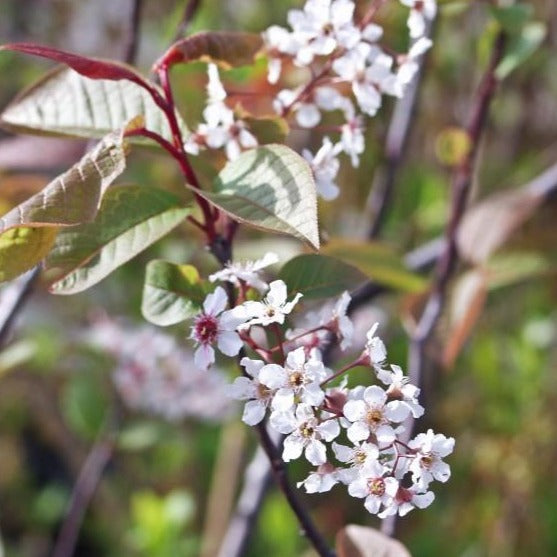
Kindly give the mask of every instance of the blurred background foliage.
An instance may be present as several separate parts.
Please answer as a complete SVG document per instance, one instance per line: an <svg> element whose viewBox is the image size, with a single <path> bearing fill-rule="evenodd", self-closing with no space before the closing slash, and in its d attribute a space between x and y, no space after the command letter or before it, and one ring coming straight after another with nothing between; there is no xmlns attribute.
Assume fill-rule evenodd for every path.
<svg viewBox="0 0 557 557"><path fill-rule="evenodd" d="M208 555L223 529L227 510L256 439L235 424L236 407L203 415L194 408L170 422L138 402L130 409L114 387L117 358L101 343L91 345L91 335L104 320L116 320L121 330L139 328L141 291L145 264L154 257L193 262L206 273L216 269L191 227L183 227L87 292L67 299L35 291L0 359L0 556L37 557L49 555L81 467L94 443L104 443L108 451L106 470L87 511L75 555L154 557ZM449 484L436 486L436 503L399 521L399 535L415 556L508 557L557 555L557 292L555 277L556 204L550 200L516 231L499 256L506 256L490 284L464 288L469 266L461 265L429 355L434 363L424 386L428 425L458 440L450 461L454 474ZM497 27L489 2L444 0L441 9L409 148L381 239L401 254L441 234L446 220L451 171L468 147L461 129ZM547 31L541 46L503 81L492 107L490 122L482 144L473 195L475 202L496 192L517 189L557 160L557 4L552 0L523 2ZM122 57L131 4L128 0L2 0L0 7L0 42L33 41L102 57ZM368 125L367 150L359 172L346 165L341 170L342 196L333 203L320 205L321 225L327 236L362 237L369 225L363 212L373 173L380 163L392 104L388 103ZM237 29L259 31L274 23L282 24L294 1L203 0L192 29ZM290 557L305 554L307 547L280 493L273 489L265 500L248 556ZM392 362L405 362L408 343L406 331L421 297L386 293L355 315L362 327L381 319ZM171 41L183 11L183 2L144 0L138 63L145 71ZM9 155L0 142L0 203L5 190L45 182L65 167L36 163L34 147ZM305 498L322 529L331 534L347 523L376 525L359 502L340 491ZM181 193L179 175L171 160L151 150L137 150L123 180L160 186ZM3 52L0 58L0 107L43 72L50 64ZM205 68L199 63L174 71L175 94L188 122L194 123L202 109ZM265 64L235 71L225 76L232 90L257 92L256 97L240 96L247 106L265 109ZM236 256L254 258L271 248L285 261L301 249L288 240L243 231ZM382 11L382 21L391 36L404 36L405 12L395 7ZM455 339L454 312L461 308L469 322L462 341ZM220 408L212 386L195 397L199 406ZM300 462L290 467L292 479L303 479L307 466ZM292 134L292 146L300 148L309 142L305 132ZM190 331L181 325L169 331L181 344ZM11 296L9 285L0 296Z"/></svg>

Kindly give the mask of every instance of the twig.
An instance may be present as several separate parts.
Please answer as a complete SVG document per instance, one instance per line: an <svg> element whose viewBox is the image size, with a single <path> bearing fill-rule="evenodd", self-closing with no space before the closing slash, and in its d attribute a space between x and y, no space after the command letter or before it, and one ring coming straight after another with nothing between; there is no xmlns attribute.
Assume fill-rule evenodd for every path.
<svg viewBox="0 0 557 557"><path fill-rule="evenodd" d="M185 36L189 27L195 16L201 4L201 0L189 0L186 5L181 19L174 36L173 43L179 40Z"/></svg>
<svg viewBox="0 0 557 557"><path fill-rule="evenodd" d="M222 541L217 557L239 557L243 554L253 530L266 492L270 484L272 473L269 459L260 445L256 450L251 461L246 469L243 481L243 487L238 499L235 511L232 516L226 533ZM278 444L280 437L277 433L271 432L273 443Z"/></svg>
<svg viewBox="0 0 557 557"><path fill-rule="evenodd" d="M85 461L74 486L69 506L53 550L52 557L71 557L74 552L79 533L85 513L94 494L99 484L104 471L113 454L114 444L112 437L103 436L96 441Z"/></svg>
<svg viewBox="0 0 557 557"><path fill-rule="evenodd" d="M377 238L383 226L386 214L392 200L398 174L404 158L414 119L416 107L423 75L423 70L427 54L423 54L418 62L418 70L412 81L408 86L402 99L398 100L395 106L387 133L385 148L385 159L383 165L375 171L372 185L366 204L366 222L370 223L367 235L369 239ZM428 22L425 36L430 38L433 32L434 20Z"/></svg>
<svg viewBox="0 0 557 557"><path fill-rule="evenodd" d="M276 445L267 428L265 423L260 423L256 428L258 432L261 445L267 456L270 462L272 471L276 482L286 499L290 507L296 516L302 530L320 557L335 557L335 552L330 549L326 541L318 530L306 509L300 500L297 493L289 481L285 464L281 456L279 447Z"/></svg>
<svg viewBox="0 0 557 557"><path fill-rule="evenodd" d="M132 0L131 19L126 38L124 50L124 61L130 64L135 62L137 55L139 36L140 19L143 0Z"/></svg>
<svg viewBox="0 0 557 557"><path fill-rule="evenodd" d="M503 55L505 43L505 34L501 31L495 40L490 62L480 85L467 127L467 132L470 139L470 151L456 170L452 185L452 201L449 219L445 232L446 241L444 250L437 263L433 287L421 317L411 337L408 361L408 378L414 385L419 386L425 365L427 344L442 312L448 285L458 261L456 238L458 228L466 207L470 191L479 145L483 131L487 123L489 108L497 87L498 81L495 75L495 70ZM382 532L392 536L396 522L395 514L382 522ZM405 423L405 430L402 441L407 442L412 434L415 419L411 416Z"/></svg>
<svg viewBox="0 0 557 557"><path fill-rule="evenodd" d="M12 328L14 322L33 292L35 285L40 274L40 264L20 278L17 284L13 287L17 289L13 295L8 297L0 303L0 347L4 346Z"/></svg>

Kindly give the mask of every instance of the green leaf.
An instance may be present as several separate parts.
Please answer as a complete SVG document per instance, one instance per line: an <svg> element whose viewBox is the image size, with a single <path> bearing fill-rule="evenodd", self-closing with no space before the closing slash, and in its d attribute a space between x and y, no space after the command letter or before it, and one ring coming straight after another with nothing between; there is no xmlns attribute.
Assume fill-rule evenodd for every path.
<svg viewBox="0 0 557 557"><path fill-rule="evenodd" d="M97 211L100 200L105 190L125 168L125 147L121 133L111 133L104 138L92 151L84 155L82 159L71 168L48 184L45 188L22 203L0 218L0 234L13 227L28 226L70 226L93 220Z"/></svg>
<svg viewBox="0 0 557 557"><path fill-rule="evenodd" d="M194 191L240 222L268 231L291 235L305 242L315 249L319 248L316 189L311 169L305 160L288 147L281 145L267 145L244 152L235 160L228 163L216 179L215 192Z"/></svg>
<svg viewBox="0 0 557 557"><path fill-rule="evenodd" d="M128 80L113 81L104 79L96 80L87 78L70 69L63 67L56 67L19 95L10 103L0 116L0 126L16 133L92 138L100 138L110 132L121 128L131 119L137 116L143 116L146 129L158 134L168 140L172 139L170 128L164 113L155 103L148 92L138 84ZM181 117L177 114L178 120L184 139L189 133ZM149 141L144 138L133 137L133 141L143 143Z"/></svg>
<svg viewBox="0 0 557 557"><path fill-rule="evenodd" d="M504 30L512 34L520 30L532 15L533 9L531 5L525 4L513 4L515 5L503 6L490 6L490 10L493 16Z"/></svg>
<svg viewBox="0 0 557 557"><path fill-rule="evenodd" d="M547 26L543 23L537 22L525 24L520 34L511 38L506 49L506 54L497 67L495 73L496 77L501 80L505 78L526 60L530 55L534 53L544 40L547 32Z"/></svg>
<svg viewBox="0 0 557 557"><path fill-rule="evenodd" d="M82 372L74 374L63 392L62 408L69 425L79 434L89 439L95 438L105 423L109 406L108 397L102 386L100 378L91 373Z"/></svg>
<svg viewBox="0 0 557 557"><path fill-rule="evenodd" d="M340 240L332 240L322 248L322 253L335 257L348 264L353 265L373 281L391 288L409 292L420 292L425 288L427 283L423 278L407 269L402 260L392 249L380 243L362 242L362 243Z"/></svg>
<svg viewBox="0 0 557 557"><path fill-rule="evenodd" d="M211 289L201 281L199 274L196 268L190 265L180 265L160 260L150 261L147 266L142 303L142 313L145 318L156 325L163 326L173 325L196 315L199 311L207 294Z"/></svg>
<svg viewBox="0 0 557 557"><path fill-rule="evenodd" d="M12 228L0 235L0 282L8 281L13 279L32 268L42 261L48 253L54 243L57 232L57 228L42 228L20 227L18 228Z"/></svg>
<svg viewBox="0 0 557 557"><path fill-rule="evenodd" d="M257 139L259 144L280 143L284 142L285 139L289 132L289 127L287 122L284 118L277 116L259 117L257 118L250 115L244 115L242 118L246 124L249 130Z"/></svg>
<svg viewBox="0 0 557 557"><path fill-rule="evenodd" d="M214 63L226 69L237 66L251 65L263 44L261 35L252 33L224 31L209 31L197 33L181 40L172 45L168 50L154 66L154 72L164 66L170 67L178 63L187 63L197 61Z"/></svg>
<svg viewBox="0 0 557 557"><path fill-rule="evenodd" d="M115 270L169 232L189 214L190 209L181 206L180 200L173 195L163 190L138 186L118 186L110 189L104 197L100 208L93 222L62 230L57 237L54 247L46 262L52 281L50 291L56 294L73 294L84 290L96 284Z"/></svg>
<svg viewBox="0 0 557 557"><path fill-rule="evenodd" d="M356 268L332 257L315 254L305 254L293 258L282 267L279 276L288 286L290 292L301 292L305 298L327 298L352 289L366 280L366 276Z"/></svg>

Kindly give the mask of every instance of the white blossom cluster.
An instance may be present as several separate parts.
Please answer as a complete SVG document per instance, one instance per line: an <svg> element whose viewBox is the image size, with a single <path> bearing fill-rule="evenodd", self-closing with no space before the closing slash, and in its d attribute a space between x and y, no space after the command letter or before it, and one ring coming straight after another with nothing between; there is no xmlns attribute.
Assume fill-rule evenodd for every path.
<svg viewBox="0 0 557 557"><path fill-rule="evenodd" d="M344 292L332 309L314 313L305 329L282 332L287 319L301 298L301 293L289 299L285 283L278 279L266 285L260 274L266 263L275 260L270 254L264 260L246 265L231 265L210 278L233 283L239 287L240 303L226 311L227 297L223 288L219 286L207 297L201 313L195 318L191 336L197 344L196 363L205 370L214 362L214 346L227 356L236 356L244 346L254 357L244 356L240 362L244 375L235 379L229 391L233 398L245 401L242 420L253 427L266 419L272 428L284 435L282 458L287 462L303 457L317 468L301 483L309 493L329 491L335 484L345 484L350 495L363 499L366 510L381 517L397 513L402 516L414 508L424 508L434 500L434 494L429 488L432 481L448 481L451 468L442 460L453 451L454 440L429 430L404 443L405 422L409 417L418 418L425 412L418 399L420 390L410 383L400 367L387 364L387 349L377 334L377 323L369 329L364 351L349 364L336 372L326 368L321 353L331 337L336 337L343 351L351 346L354 328L346 312L351 297ZM362 365L372 370L378 384L348 388L346 372ZM264 294L261 300L245 299L247 285L256 285ZM268 333L256 341L254 332L262 328ZM339 386L330 385L343 375Z"/></svg>
<svg viewBox="0 0 557 557"><path fill-rule="evenodd" d="M411 45L407 53L395 53L382 43L384 30L372 21L378 2L370 2L369 12L358 20L355 16L355 2L351 0L307 0L303 8L288 11L288 22L291 30L274 25L263 32L264 50L269 59L268 82L277 85L285 68L285 62L308 70L308 79L294 88L286 88L279 91L272 102L276 112L284 118L292 116L298 126L308 129L316 128L321 122L323 112L337 113L340 117L339 125L332 126L336 139L325 134L321 146L315 154L306 149L301 152L312 168L316 181L318 194L325 200L332 200L340 194L336 180L340 166L339 155L343 153L349 156L353 167L358 167L365 148L364 127L364 116L374 116L381 106L383 94L401 98L418 69L418 60L433 44L425 35L428 23L436 14L436 0L399 0L409 9L408 25ZM185 151L196 156L203 149L223 149L229 161L237 158L242 151L258 146L258 142L245 118L226 104L227 93L220 79L217 65L208 64L207 105L203 112L203 121L188 138L184 145Z"/></svg>
<svg viewBox="0 0 557 557"><path fill-rule="evenodd" d="M197 368L190 352L180 347L174 337L160 332L155 327L143 326L139 328L125 327L111 320L103 319L93 325L87 333L87 341L109 353L116 359L116 365L112 377L118 393L128 407L162 417L170 421L176 421L189 417L205 420L222 420L231 415L233 409L230 399L227 395L227 380L222 372L215 370L211 374L207 374Z"/></svg>
<svg viewBox="0 0 557 557"><path fill-rule="evenodd" d="M338 155L343 152L349 156L354 167L359 166L359 159L365 148L363 115L374 116L381 106L383 94L401 98L418 69L418 59L433 44L426 36L427 22L436 15L436 0L399 0L409 9L408 26L412 45L407 53L399 54L382 45L383 29L372 21L377 5L376 1L369 4L369 12L359 19L355 18L355 2L351 0L307 0L302 10L290 10L287 17L291 30L278 26L272 26L263 33L269 61L268 81L278 83L286 60L310 71L308 81L293 89L284 89L279 92L274 103L276 111L283 116L293 114L298 125L304 128L314 128L320 123L323 111L338 111L343 119L337 130L339 138L335 143L328 135L323 138L321 147L315 155L306 150L302 153L314 171L319 194L328 200L336 198L340 190L335 182L340 165Z"/></svg>

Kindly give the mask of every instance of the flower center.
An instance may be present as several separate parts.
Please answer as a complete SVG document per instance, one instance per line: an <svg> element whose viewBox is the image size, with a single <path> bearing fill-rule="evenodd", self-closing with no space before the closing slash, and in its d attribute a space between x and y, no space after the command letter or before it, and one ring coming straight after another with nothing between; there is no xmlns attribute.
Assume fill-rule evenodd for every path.
<svg viewBox="0 0 557 557"><path fill-rule="evenodd" d="M366 418L368 423L371 427L376 427L380 425L383 421L383 414L381 410L376 408L368 411Z"/></svg>
<svg viewBox="0 0 557 557"><path fill-rule="evenodd" d="M360 465L364 464L366 460L366 456L365 452L361 451L357 451L354 456L354 462L356 465Z"/></svg>
<svg viewBox="0 0 557 557"><path fill-rule="evenodd" d="M380 497L384 495L385 491L385 481L381 478L373 478L368 480L368 489L370 494L376 496Z"/></svg>
<svg viewBox="0 0 557 557"><path fill-rule="evenodd" d="M270 397L271 391L268 387L260 383L257 386L257 397L260 399L266 399Z"/></svg>
<svg viewBox="0 0 557 557"><path fill-rule="evenodd" d="M315 431L313 426L309 423L304 423L300 428L300 432L303 437L306 438L310 438L313 436L314 432Z"/></svg>
<svg viewBox="0 0 557 557"><path fill-rule="evenodd" d="M196 318L194 325L194 337L197 342L205 345L214 343L217 337L218 329L218 321L213 315L202 314Z"/></svg>
<svg viewBox="0 0 557 557"><path fill-rule="evenodd" d="M425 454L427 455L423 455L420 459L421 466L426 469L429 469L433 463L434 459L432 455L430 454Z"/></svg>
<svg viewBox="0 0 557 557"><path fill-rule="evenodd" d="M289 375L289 384L294 387L301 387L304 383L304 377L301 371L298 370L293 372Z"/></svg>

